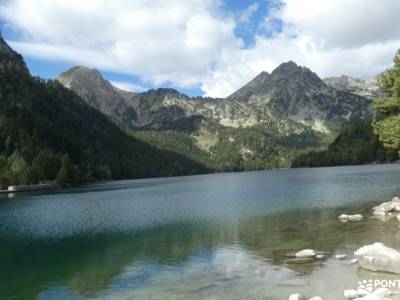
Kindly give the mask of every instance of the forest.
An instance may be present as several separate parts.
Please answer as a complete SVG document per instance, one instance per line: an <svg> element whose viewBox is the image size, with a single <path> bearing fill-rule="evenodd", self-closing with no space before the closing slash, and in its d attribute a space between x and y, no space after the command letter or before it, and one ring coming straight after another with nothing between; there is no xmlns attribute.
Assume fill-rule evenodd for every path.
<svg viewBox="0 0 400 300"><path fill-rule="evenodd" d="M173 152L153 147L134 137L97 110L89 106L78 96L55 81L48 81L31 76L22 60L6 59L0 60L0 187L5 189L8 185L31 184L55 180L62 185L66 185L108 179L135 178L197 174L209 171L204 165Z"/></svg>

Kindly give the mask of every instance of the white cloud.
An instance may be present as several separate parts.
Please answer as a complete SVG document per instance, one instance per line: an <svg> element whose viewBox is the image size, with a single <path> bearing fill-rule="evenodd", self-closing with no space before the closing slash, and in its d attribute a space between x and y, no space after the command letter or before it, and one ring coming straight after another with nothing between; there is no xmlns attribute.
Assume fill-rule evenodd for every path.
<svg viewBox="0 0 400 300"><path fill-rule="evenodd" d="M282 0L282 4L273 0L274 5L259 28L265 30L255 36L252 45L245 47L240 39L235 34L235 29L247 22L252 22L252 16L259 8L257 3L252 4L235 19L232 14L222 12L221 0L169 0L115 0L111 1L91 0L9 0L0 2L0 18L21 33L21 39L11 44L23 54L44 59L62 60L99 69L140 76L143 81L155 85L168 82L181 87L200 86L207 96L227 96L262 71L272 71L278 64L290 60L309 67L323 77L345 74L357 77L370 77L390 66L395 50L400 47L400 20L398 16L400 1L388 0L301 0Z"/></svg>
<svg viewBox="0 0 400 300"><path fill-rule="evenodd" d="M239 47L242 41L234 36L235 24L231 18L219 16L218 12L219 3L211 0L172 0L168 1L158 0L139 0L135 1L125 0L104 1L100 0L61 0L57 1L47 0L13 0L0 2L0 17L22 34L21 40L12 44L25 55L56 60L63 60L96 68L141 76L146 81L156 84L171 82L179 86L197 85L204 77L220 51L228 47Z"/></svg>
<svg viewBox="0 0 400 300"><path fill-rule="evenodd" d="M283 0L282 4L274 6L260 26L267 34L256 36L254 45L247 49L229 49L223 52L215 67L203 83L202 87L209 96L215 95L222 96L228 95L247 82L263 70L271 72L280 63L293 60L299 64L310 68L322 77L346 74L355 77L369 78L381 72L391 65L395 50L400 48L400 19L398 15L400 8L400 1L384 0L323 0ZM277 21L281 24L281 30L277 31Z"/></svg>
<svg viewBox="0 0 400 300"><path fill-rule="evenodd" d="M147 90L147 88L143 86L131 83L132 82L122 81L110 81L111 84L115 87L121 90L131 92L142 92Z"/></svg>
<svg viewBox="0 0 400 300"><path fill-rule="evenodd" d="M239 21L243 23L247 23L251 22L251 19L254 14L258 11L259 7L259 3L255 2L247 7L241 14L239 18Z"/></svg>

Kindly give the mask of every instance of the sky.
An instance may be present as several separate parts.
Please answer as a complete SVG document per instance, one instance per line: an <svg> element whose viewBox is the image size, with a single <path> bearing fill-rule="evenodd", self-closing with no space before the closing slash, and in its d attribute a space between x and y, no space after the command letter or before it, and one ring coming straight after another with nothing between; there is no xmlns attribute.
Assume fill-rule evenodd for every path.
<svg viewBox="0 0 400 300"><path fill-rule="evenodd" d="M370 78L390 67L395 51L400 48L400 0L254 0L249 1L231 0L84 0L0 0L0 26L3 36L12 47L24 56L32 74L47 78L57 78L60 73L76 65L83 65L100 70L104 76L116 86L125 90L138 91L161 87L171 87L192 96L226 97L249 81L262 71L270 72L281 63L291 60L308 67L322 77L346 75L359 78Z"/></svg>

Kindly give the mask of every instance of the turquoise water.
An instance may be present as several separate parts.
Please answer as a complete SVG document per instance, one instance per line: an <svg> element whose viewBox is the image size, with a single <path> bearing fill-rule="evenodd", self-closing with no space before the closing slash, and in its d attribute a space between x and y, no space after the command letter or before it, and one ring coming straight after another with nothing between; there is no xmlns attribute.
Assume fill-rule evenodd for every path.
<svg viewBox="0 0 400 300"><path fill-rule="evenodd" d="M400 238L396 234L399 224L394 221L384 222L367 218L361 223L345 224L338 222L337 217L342 212L361 212L368 216L370 207L400 193L400 164L386 165L280 170L110 182L68 189L53 193L0 196L0 299L252 299L286 299L289 294L299 291L311 296L318 293L326 299L338 299L344 288L354 288L358 279L376 276L330 257L322 262L299 265L288 264L286 254L306 248L312 248L329 252L350 254L365 243L380 241L400 249Z"/></svg>

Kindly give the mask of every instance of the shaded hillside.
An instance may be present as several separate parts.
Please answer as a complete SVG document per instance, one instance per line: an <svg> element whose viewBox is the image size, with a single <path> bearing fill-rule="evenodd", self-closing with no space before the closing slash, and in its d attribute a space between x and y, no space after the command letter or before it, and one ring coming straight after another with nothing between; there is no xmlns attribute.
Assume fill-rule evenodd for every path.
<svg viewBox="0 0 400 300"><path fill-rule="evenodd" d="M325 151L314 151L302 155L296 158L292 163L292 167L312 167L327 166L350 165L378 162L387 162L397 159L397 151L385 149L383 145L379 140L378 136L374 133L374 129L372 125L372 121L368 120L344 130Z"/></svg>
<svg viewBox="0 0 400 300"><path fill-rule="evenodd" d="M24 184L57 179L62 183L70 183L112 178L131 178L193 174L208 171L205 167L173 152L159 150L129 135L102 113L89 105L73 92L65 88L58 81L45 81L30 75L20 55L15 53L0 37L0 186L4 187L10 184Z"/></svg>

